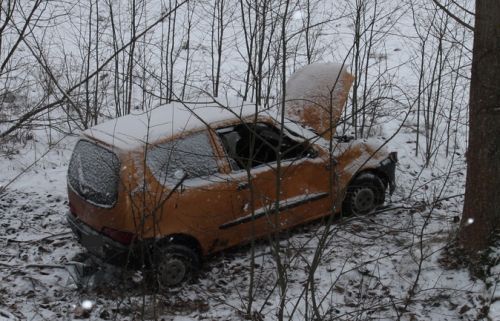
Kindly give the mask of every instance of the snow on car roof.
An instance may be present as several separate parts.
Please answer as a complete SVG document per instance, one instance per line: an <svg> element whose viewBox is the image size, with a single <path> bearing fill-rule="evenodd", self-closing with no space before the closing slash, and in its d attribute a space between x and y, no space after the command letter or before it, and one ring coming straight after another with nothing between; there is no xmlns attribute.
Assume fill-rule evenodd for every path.
<svg viewBox="0 0 500 321"><path fill-rule="evenodd" d="M164 138L175 136L184 132L203 128L207 125L217 122L241 118L249 116L255 113L255 104L232 101L225 101L219 104L216 102L205 102L187 103L175 102L157 107L153 109L139 113L134 113L111 120L102 123L84 131L83 135L97 140L123 150L130 150L135 149L141 146L146 142L152 143Z"/></svg>

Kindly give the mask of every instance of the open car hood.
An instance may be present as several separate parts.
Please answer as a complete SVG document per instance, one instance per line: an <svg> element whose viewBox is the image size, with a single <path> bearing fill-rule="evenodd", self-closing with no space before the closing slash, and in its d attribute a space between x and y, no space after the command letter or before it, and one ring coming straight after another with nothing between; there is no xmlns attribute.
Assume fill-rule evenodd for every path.
<svg viewBox="0 0 500 321"><path fill-rule="evenodd" d="M295 72L286 83L286 95L285 114L287 118L309 128L313 129L317 134L329 140L334 135L337 123L341 116L354 77L346 71L342 65L333 63L315 63L304 67Z"/></svg>

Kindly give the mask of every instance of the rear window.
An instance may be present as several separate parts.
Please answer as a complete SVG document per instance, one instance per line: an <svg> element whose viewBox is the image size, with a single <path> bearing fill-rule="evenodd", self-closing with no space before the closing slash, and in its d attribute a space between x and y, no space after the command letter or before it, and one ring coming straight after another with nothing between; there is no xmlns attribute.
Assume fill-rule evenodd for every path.
<svg viewBox="0 0 500 321"><path fill-rule="evenodd" d="M183 138L173 140L165 143L152 146L148 151L146 159L148 166L157 180L163 184L167 182L174 184L178 182L184 176L188 179L193 178L207 176L218 172L217 162L207 132L199 132L187 136Z"/></svg>
<svg viewBox="0 0 500 321"><path fill-rule="evenodd" d="M80 140L76 145L72 155L68 170L68 182L71 188L82 197L93 204L104 207L110 207L114 205L117 199L120 163L116 154L94 143L88 141Z"/></svg>

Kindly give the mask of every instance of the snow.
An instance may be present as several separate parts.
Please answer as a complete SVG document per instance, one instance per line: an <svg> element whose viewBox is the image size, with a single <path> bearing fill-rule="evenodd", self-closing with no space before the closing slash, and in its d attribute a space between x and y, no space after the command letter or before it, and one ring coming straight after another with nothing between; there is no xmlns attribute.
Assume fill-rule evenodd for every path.
<svg viewBox="0 0 500 321"><path fill-rule="evenodd" d="M489 285L488 293L491 304L489 307L489 316L490 320L500 320L500 241L497 241L496 247L493 247L491 253L489 253L489 259L493 263L489 272L489 276L486 281Z"/></svg>
<svg viewBox="0 0 500 321"><path fill-rule="evenodd" d="M113 206L116 200L119 178L120 163L116 155L108 150L87 141L82 140L77 143L73 152L73 156L68 168L68 181L71 187L90 202L94 204L99 204L100 206L109 207Z"/></svg>
<svg viewBox="0 0 500 321"><path fill-rule="evenodd" d="M303 107L312 103L324 106L328 106L331 100L336 96L333 92L343 87L343 78L341 73L345 72L345 67L339 64L333 63L315 63L301 68L291 75L286 84L286 91L287 109L297 106L299 110L303 110ZM304 118L297 118L296 121L302 120Z"/></svg>
<svg viewBox="0 0 500 321"><path fill-rule="evenodd" d="M288 118L292 120L313 127L319 133L330 127L331 121L336 124L342 112L344 100L346 95L345 90L346 82L350 81L347 75L345 66L333 63L314 63L301 68L291 75L286 84L286 98L285 113ZM314 119L313 124L304 122L305 119Z"/></svg>
<svg viewBox="0 0 500 321"><path fill-rule="evenodd" d="M141 147L146 143L154 143L162 139L166 139L184 133L204 128L209 124L245 117L250 115L255 112L255 106L251 104L245 104L232 100L224 100L217 102L207 102L185 103L176 102L169 104L160 106L144 112L131 114L108 121L95 126L83 132L84 135L95 139L124 151L133 150Z"/></svg>
<svg viewBox="0 0 500 321"><path fill-rule="evenodd" d="M434 170L424 169L416 184L429 184L415 199L404 200L410 192L415 181L412 173L419 170L420 162L404 150L408 134L403 134L390 143L390 148L399 150L401 159L398 168L398 187L390 205L395 207L372 216L349 218L331 225L313 224L288 233L282 241L282 259L286 261L289 281L287 292L287 314L298 304L294 319L301 320L306 310L301 294L308 281L308 269L314 260L321 238L325 236L326 245L314 274L318 300L324 300L319 309L326 318L350 318L392 320L403 309L408 292L417 275L419 262L423 258L418 286L405 315L427 320L474 320L483 306L482 300L490 296L481 280L472 279L465 268L444 269L441 262L448 232L458 227L451 218L461 212L461 199L454 198L440 202L433 210L418 203L432 196L431 191L441 186L441 181L432 179ZM142 290L141 278L110 266L91 264L97 271L89 276L82 277L70 272L83 251L71 234L62 216L66 210L65 175L53 175L68 165L71 148L61 147L48 156L47 162L61 165L41 171L41 167L18 180L0 199L1 242L0 257L0 276L8 288L3 287L7 304L1 310L14 315L14 319L72 319L76 308L87 299L94 303L89 320L103 320L107 314L116 319L131 320L131 314L141 311L142 297L146 299L146 310L149 314L154 303L166 320L187 320L201 318L228 320L242 320L241 313L244 309L241 295L248 291L251 257L248 248L242 247L208 259L197 281L169 291L167 295L158 297L156 301ZM266 299L273 290L277 278L272 249L266 242L255 245L255 313L260 312L264 320L274 320L279 298L277 293L272 294L270 301ZM452 195L463 188L463 176L455 174L447 184L446 195ZM49 185L28 185L33 182L42 182L46 174L56 180ZM496 315L498 301L492 303L490 316ZM460 171L464 169L464 163L460 161L453 166ZM63 144L73 146L76 139L70 138ZM421 246L418 234L424 229L424 236ZM128 302L126 306L117 307L119 302ZM371 140L368 144L373 147L377 145Z"/></svg>
<svg viewBox="0 0 500 321"><path fill-rule="evenodd" d="M317 319L310 312L316 310L322 320L431 320L435 321L474 320L500 320L500 245L496 245L490 255L494 263L486 280L477 279L464 267L455 264L447 248L457 231L462 210L465 179L467 136L465 110L456 108L438 122L437 144L430 164L425 164L425 138L423 131L417 153L415 133L419 130L412 98L416 91L415 64L419 57L411 11L403 2L379 1L381 10L389 9L388 20L377 21L375 26L385 37L373 48L370 77L378 77L379 67L390 70L376 85L388 89L385 93L395 101L384 101L377 109L376 134L385 138L377 142L370 140L366 145L371 148L395 135L386 145L389 150L398 152L397 189L384 208L371 216L344 218L331 224L315 223L282 233L278 246L260 240L253 250L243 246L206 259L203 269L195 281L155 295L143 282L141 273L123 270L91 260L71 233L64 216L68 209L66 184L68 167L72 150L79 138L60 123L53 132L38 126L57 114L52 110L36 121L19 143L7 143L0 146L0 186L8 186L0 199L0 320L72 320L83 302L93 302L87 320L246 320L250 279L254 279L252 315L255 320L276 320L281 297L285 298L285 319L296 320ZM178 102L103 123L84 133L125 151L162 138L181 134L204 126L203 122ZM46 56L54 67L64 54L76 72L67 76L77 78L82 59L80 50L88 35L79 31L79 25L85 25L86 3L49 2L48 6L57 6L55 26L44 38L48 43ZM352 21L348 15L337 21L335 8L343 2L320 1L317 15L335 21L318 30L316 61L342 61L352 44ZM188 98L193 101L201 101L194 93L210 82L209 28L210 20L203 2L196 13L191 41ZM223 91L236 95L242 92L245 71L244 40L236 19L230 23L226 35L231 41L223 54ZM189 104L205 122L222 121L234 117L233 113L207 99L207 103ZM330 143L288 120L287 128L325 147ZM458 85L453 103L442 99L437 107L454 103L457 108L467 102L467 86ZM178 63L174 71L176 85L182 82L186 51L176 48ZM455 128L449 129L454 138L446 155L443 147L447 119L458 120ZM27 84L33 79L27 78L23 102L30 103L44 88ZM303 49L288 60L287 75L304 64L304 54ZM241 103L221 99L223 106L233 106L236 114L247 115L254 112L255 106L241 108ZM158 3L147 1L143 24L159 16ZM114 113L113 94L108 94L105 99L102 119ZM278 254L286 275L286 289L278 289ZM293 14L292 31L302 29L305 10ZM288 87L289 97L304 98L299 93L311 84L301 80L299 88ZM153 81L140 88L159 96L158 82ZM186 180L186 188L207 185L204 179ZM151 38L145 38L156 50L158 33L156 29ZM117 22L129 27L125 14L117 12ZM424 1L421 9L436 13L430 1ZM134 90L133 104L141 108L142 98ZM350 135L349 126L343 122L336 131ZM113 1L118 12L128 6L120 1ZM179 23L179 39L185 36L185 23ZM243 170L230 178L244 179L247 174ZM67 21L68 11L81 20ZM335 146L335 152L341 152L347 142ZM100 15L106 16L108 8L100 5ZM403 10L392 14L393 6L403 6ZM290 39L289 50L293 49L297 37ZM21 59L30 68L29 55ZM314 288L316 301L314 306L310 296ZM103 34L103 43L111 41L109 35ZM57 79L63 87L66 79L62 76ZM460 28L451 28L447 33L459 32ZM0 122L7 109L0 109ZM451 88L443 87L443 98ZM433 55L430 41L427 55ZM120 36L126 40L130 35L125 32ZM454 64L454 56L448 56L450 64ZM58 46L57 39L64 41L64 46ZM21 111L12 107L12 114ZM415 15L422 14L416 6ZM130 126L139 120L140 126ZM47 15L54 13L47 7ZM24 76L15 81L24 82Z"/></svg>
<svg viewBox="0 0 500 321"><path fill-rule="evenodd" d="M499 320L500 318L500 300L497 295L495 298L495 300L490 307L489 316L491 320Z"/></svg>
<svg viewBox="0 0 500 321"><path fill-rule="evenodd" d="M361 151L360 155L344 168L346 171L353 175L359 171L364 166L370 167L374 168L378 166L381 160L380 155L386 155L388 152L387 142L379 138L371 137L367 139L354 140L344 143L340 142L334 146L334 156L339 155L343 153L350 148L358 149ZM391 152L397 150L397 148L392 148Z"/></svg>

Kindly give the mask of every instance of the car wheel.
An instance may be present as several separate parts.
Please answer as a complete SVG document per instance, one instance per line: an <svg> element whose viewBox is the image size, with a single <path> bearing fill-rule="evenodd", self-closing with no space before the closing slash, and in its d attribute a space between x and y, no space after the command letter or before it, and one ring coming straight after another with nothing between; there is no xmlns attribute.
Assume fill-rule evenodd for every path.
<svg viewBox="0 0 500 321"><path fill-rule="evenodd" d="M383 181L377 176L371 173L362 173L351 182L347 189L346 196L344 200L342 208L345 215L364 215L370 213L378 206L384 203L385 199L385 189Z"/></svg>
<svg viewBox="0 0 500 321"><path fill-rule="evenodd" d="M156 271L156 279L160 287L174 287L192 278L199 268L200 262L199 256L195 251L188 247L183 245L177 245L166 245L159 250L156 259L155 257Z"/></svg>

